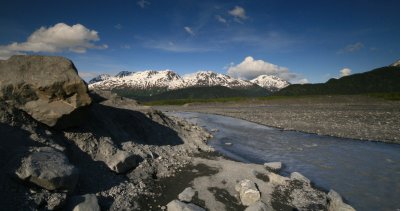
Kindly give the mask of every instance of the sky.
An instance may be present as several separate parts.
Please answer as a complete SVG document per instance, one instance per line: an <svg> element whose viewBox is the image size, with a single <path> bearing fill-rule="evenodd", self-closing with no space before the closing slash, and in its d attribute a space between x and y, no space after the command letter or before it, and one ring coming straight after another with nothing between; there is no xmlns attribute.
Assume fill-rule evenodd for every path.
<svg viewBox="0 0 400 211"><path fill-rule="evenodd" d="M321 83L329 79L367 71L379 67L386 66L400 59L400 19L398 15L399 0L390 0L250 0L114 0L79 1L71 0L16 0L10 1L0 0L0 59L6 59L15 54L31 54L65 56L73 61L82 77L87 80L99 74L107 73L113 75L121 71L163 70L170 69L182 75L202 70L209 70L249 80L263 74L274 75L294 83Z"/></svg>

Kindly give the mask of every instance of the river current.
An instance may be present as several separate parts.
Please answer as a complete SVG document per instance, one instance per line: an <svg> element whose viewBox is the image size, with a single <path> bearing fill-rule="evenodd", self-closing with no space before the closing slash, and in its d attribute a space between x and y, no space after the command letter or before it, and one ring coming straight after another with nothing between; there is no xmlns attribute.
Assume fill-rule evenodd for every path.
<svg viewBox="0 0 400 211"><path fill-rule="evenodd" d="M316 187L326 190L333 189L340 193L348 203L358 210L400 210L400 145L355 140L310 134L293 131L285 131L234 118L217 115L197 113L179 112L168 112L168 114L180 117L197 124L213 132L214 137L209 141L209 145L213 146L216 150L233 159L241 161L261 164L267 162L281 161L284 167L281 173L286 176L291 172L298 171L310 179Z"/></svg>

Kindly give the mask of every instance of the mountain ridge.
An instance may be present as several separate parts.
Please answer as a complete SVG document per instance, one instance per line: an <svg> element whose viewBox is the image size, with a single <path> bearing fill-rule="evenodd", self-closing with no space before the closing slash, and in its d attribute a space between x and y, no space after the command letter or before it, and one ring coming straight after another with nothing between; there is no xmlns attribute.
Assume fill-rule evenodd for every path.
<svg viewBox="0 0 400 211"><path fill-rule="evenodd" d="M205 87L222 86L234 89L243 89L252 88L255 86L259 86L269 91L269 92L276 91L288 85L289 83L277 77L264 75L265 76L255 81L237 79L227 75L210 71L200 71L182 76L171 70L170 69L157 71L153 70L148 70L137 72L122 71L114 76L110 76L107 74L100 75L89 81L89 88L92 89L111 90L115 89L146 90L150 89L161 90L173 90L191 87Z"/></svg>

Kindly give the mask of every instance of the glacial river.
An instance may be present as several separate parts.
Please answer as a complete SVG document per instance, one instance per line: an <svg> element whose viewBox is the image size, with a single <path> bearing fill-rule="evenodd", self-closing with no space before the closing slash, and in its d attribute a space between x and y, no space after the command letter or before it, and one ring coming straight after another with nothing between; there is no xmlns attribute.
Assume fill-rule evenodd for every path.
<svg viewBox="0 0 400 211"><path fill-rule="evenodd" d="M234 118L209 114L178 112L169 112L170 115L178 116L204 127L213 133L214 137L209 142L216 150L233 159L245 162L259 163L280 161L285 165L281 173L286 175L294 171L300 172L311 180L316 186L325 190L334 189L344 197L346 201L358 210L389 210L396 211L400 210L400 145L361 141L310 134L292 131L284 131Z"/></svg>

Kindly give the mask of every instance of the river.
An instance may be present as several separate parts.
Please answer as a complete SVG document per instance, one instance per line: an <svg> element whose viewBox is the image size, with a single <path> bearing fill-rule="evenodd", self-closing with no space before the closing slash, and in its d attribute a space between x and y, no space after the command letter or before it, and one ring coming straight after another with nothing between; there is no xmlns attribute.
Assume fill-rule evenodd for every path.
<svg viewBox="0 0 400 211"><path fill-rule="evenodd" d="M267 162L280 161L285 165L280 174L287 175L294 171L298 171L310 179L316 187L326 190L333 189L340 193L348 203L358 210L400 210L400 145L355 140L310 134L293 131L285 131L234 118L217 115L185 112L168 112L168 114L180 117L197 124L213 132L214 137L209 141L209 145L213 146L216 150L233 159L241 161L261 164Z"/></svg>

